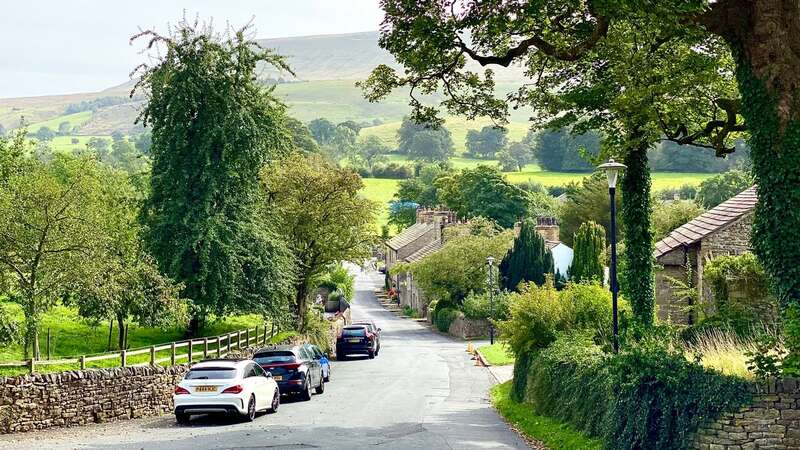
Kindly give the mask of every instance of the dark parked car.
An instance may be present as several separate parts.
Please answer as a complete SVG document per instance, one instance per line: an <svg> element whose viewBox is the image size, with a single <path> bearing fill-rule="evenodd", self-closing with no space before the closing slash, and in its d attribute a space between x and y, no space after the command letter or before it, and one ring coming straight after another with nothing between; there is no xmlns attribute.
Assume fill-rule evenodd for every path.
<svg viewBox="0 0 800 450"><path fill-rule="evenodd" d="M273 378L278 384L281 394L297 394L302 400L310 400L313 389L316 394L322 394L324 390L324 380L321 364L306 347L297 345L291 346L286 345L267 348L259 350L255 353L252 359L258 363L264 370L270 372Z"/></svg>
<svg viewBox="0 0 800 450"><path fill-rule="evenodd" d="M331 370L330 363L328 355L321 350L318 346L311 344L304 344L304 346L313 356L320 363L324 380L326 382L330 382Z"/></svg>
<svg viewBox="0 0 800 450"><path fill-rule="evenodd" d="M366 325L371 333L375 336L376 346L375 355L377 356L380 351L381 347L381 328L377 327L374 321L370 320L357 320L353 321L352 325Z"/></svg>
<svg viewBox="0 0 800 450"><path fill-rule="evenodd" d="M355 354L366 354L371 359L375 357L377 353L377 336L370 331L368 325L350 325L343 328L342 332L338 338L336 343L337 359L342 360L347 359L348 355Z"/></svg>

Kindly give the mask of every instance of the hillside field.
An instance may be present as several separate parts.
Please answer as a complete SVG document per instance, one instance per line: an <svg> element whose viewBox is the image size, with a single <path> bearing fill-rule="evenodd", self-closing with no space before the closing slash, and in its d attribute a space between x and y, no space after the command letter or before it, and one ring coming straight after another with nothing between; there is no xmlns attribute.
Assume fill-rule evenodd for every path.
<svg viewBox="0 0 800 450"><path fill-rule="evenodd" d="M505 173L506 178L513 183L520 183L530 181L538 182L545 186L564 185L573 181L579 181L588 175L584 173L551 172L543 171L534 164L528 166L521 172L513 172ZM365 178L362 193L365 197L379 203L381 207L378 217L378 225L385 225L388 220L388 212L387 205L397 191L399 180L369 178ZM704 173L653 172L652 177L652 191L670 188L679 187L685 184L698 185L705 179L716 174ZM458 157L457 161L461 162L462 167L473 167L485 162Z"/></svg>

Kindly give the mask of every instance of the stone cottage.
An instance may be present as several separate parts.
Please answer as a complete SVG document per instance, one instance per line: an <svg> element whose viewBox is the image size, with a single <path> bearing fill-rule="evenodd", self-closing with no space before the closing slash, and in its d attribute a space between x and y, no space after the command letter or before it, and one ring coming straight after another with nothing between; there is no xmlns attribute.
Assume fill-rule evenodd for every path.
<svg viewBox="0 0 800 450"><path fill-rule="evenodd" d="M707 298L710 294L703 284L703 267L704 263L718 256L741 254L750 250L750 240L754 211L757 201L756 187L753 186L676 229L663 239L655 244L654 256L658 265L664 267L656 273L656 300L659 318L677 323L692 323L693 317L685 311L687 299L676 298L669 278L685 280L687 276L686 266L691 267L694 285L700 294L700 298Z"/></svg>
<svg viewBox="0 0 800 450"><path fill-rule="evenodd" d="M392 287L398 290L401 306L407 305L423 313L425 304L422 294L413 282L413 277L410 273L388 275L391 269L397 263L418 261L442 247L442 229L447 226L456 222L455 213L447 209L439 208L419 208L416 213L416 223L386 242L385 263L387 274Z"/></svg>

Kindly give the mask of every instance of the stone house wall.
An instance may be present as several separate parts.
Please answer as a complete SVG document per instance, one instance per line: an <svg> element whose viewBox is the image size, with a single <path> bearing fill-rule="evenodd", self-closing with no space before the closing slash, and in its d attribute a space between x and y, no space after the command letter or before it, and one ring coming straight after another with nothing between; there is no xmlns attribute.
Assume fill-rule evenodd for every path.
<svg viewBox="0 0 800 450"><path fill-rule="evenodd" d="M800 449L800 379L784 379L764 382L753 385L753 403L736 413L728 414L715 421L700 428L696 434L693 448L700 450L749 450L766 449L783 450Z"/></svg>
<svg viewBox="0 0 800 450"><path fill-rule="evenodd" d="M712 301L712 294L709 288L703 281L702 273L706 262L720 256L737 255L750 251L750 239L753 220L753 213L748 213L738 220L704 238L697 244L688 247L688 258L692 266L694 282L696 287L700 290L701 298L707 301ZM681 247L658 258L657 263L664 268L656 272L655 283L656 302L658 307L658 315L661 320L669 320L675 323L684 324L688 323L688 315L682 310L683 306L675 297L668 278L685 279L686 273L684 265L684 251Z"/></svg>
<svg viewBox="0 0 800 450"><path fill-rule="evenodd" d="M62 372L51 374L39 374L0 378L0 433L22 432L55 427L66 427L151 416L170 413L173 407L172 400L175 385L181 380L189 366L185 364L168 367L149 366Z"/></svg>

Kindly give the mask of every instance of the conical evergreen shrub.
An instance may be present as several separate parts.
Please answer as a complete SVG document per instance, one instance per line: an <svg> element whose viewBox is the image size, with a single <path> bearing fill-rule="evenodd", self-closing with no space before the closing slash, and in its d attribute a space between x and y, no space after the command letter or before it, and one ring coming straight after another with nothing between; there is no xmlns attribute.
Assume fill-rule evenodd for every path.
<svg viewBox="0 0 800 450"><path fill-rule="evenodd" d="M533 282L540 286L544 283L546 274L552 274L554 270L554 264L551 252L547 249L545 241L536 230L536 221L527 218L522 224L519 236L515 238L513 246L505 255L499 267L503 288L514 291L521 282Z"/></svg>
<svg viewBox="0 0 800 450"><path fill-rule="evenodd" d="M578 282L595 280L599 281L603 281L603 265L602 256L606 248L605 231L604 227L592 221L582 223L574 235L573 241L574 249L573 259L569 273L571 280Z"/></svg>

